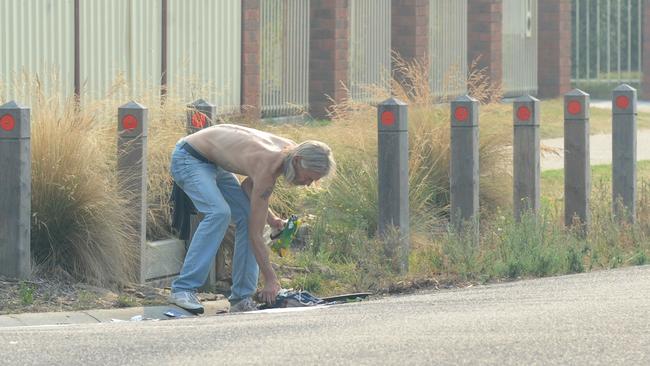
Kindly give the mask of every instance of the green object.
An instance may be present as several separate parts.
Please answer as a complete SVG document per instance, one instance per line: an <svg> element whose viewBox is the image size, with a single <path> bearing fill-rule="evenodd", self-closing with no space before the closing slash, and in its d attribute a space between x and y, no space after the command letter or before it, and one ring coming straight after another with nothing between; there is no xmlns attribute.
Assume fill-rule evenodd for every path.
<svg viewBox="0 0 650 366"><path fill-rule="evenodd" d="M284 257L288 251L292 242L297 234L298 228L300 225L300 221L296 215L291 215L285 224L284 228L278 233L270 236L273 241L271 245L271 249L277 253L280 257Z"/></svg>

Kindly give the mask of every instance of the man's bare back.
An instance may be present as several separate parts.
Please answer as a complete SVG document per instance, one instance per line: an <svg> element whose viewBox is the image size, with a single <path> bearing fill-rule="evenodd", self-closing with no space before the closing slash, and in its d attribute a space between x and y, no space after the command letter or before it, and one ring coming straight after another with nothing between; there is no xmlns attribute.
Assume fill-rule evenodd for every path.
<svg viewBox="0 0 650 366"><path fill-rule="evenodd" d="M234 173L251 177L262 174L264 175L280 173L284 156L283 150L288 147L292 147L297 144L290 140L261 131L241 126L228 124L222 124L203 129L183 139L209 160L224 169Z"/></svg>

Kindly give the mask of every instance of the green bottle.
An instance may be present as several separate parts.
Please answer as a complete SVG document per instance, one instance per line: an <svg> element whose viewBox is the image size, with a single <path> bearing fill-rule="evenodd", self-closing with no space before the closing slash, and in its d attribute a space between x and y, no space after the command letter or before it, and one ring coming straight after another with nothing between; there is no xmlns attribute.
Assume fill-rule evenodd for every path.
<svg viewBox="0 0 650 366"><path fill-rule="evenodd" d="M298 228L300 224L300 221L296 215L291 215L285 224L284 228L277 234L271 235L271 239L273 242L271 245L272 250L276 252L280 257L284 257L288 252L289 248L297 233Z"/></svg>

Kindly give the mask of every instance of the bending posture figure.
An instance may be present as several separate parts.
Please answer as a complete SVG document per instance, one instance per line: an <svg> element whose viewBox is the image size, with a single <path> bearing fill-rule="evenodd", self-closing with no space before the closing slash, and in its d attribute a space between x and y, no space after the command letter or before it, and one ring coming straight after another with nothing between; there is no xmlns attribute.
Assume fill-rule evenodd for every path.
<svg viewBox="0 0 650 366"><path fill-rule="evenodd" d="M330 174L336 168L330 148L322 142L308 141L298 144L290 140L262 131L237 125L221 124L201 130L180 140L172 153L171 174L177 184L181 187L204 216L192 238L180 275L172 284L172 293L168 301L194 313L203 313L204 309L196 295L196 290L203 285L209 273L211 264L232 218L236 227L231 294L229 298L232 312L253 310L256 306L251 296L256 292L260 269L264 278L264 285L260 295L263 301L272 304L281 287L269 260L269 252L262 237L265 223L276 229L282 229L284 221L269 210L269 200L277 180L280 176L293 185L308 185ZM240 184L235 174L247 176Z"/></svg>

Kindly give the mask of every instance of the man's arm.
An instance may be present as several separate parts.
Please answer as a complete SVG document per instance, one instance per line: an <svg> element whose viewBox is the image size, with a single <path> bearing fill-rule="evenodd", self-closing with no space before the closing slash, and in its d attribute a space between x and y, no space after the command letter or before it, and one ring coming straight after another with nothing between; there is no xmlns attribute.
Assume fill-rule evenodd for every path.
<svg viewBox="0 0 650 366"><path fill-rule="evenodd" d="M269 207L268 212L266 223L276 230L277 228L278 222L283 220L277 216ZM246 177L241 184L242 188L250 200L251 198L252 190L253 186L253 182L250 177Z"/></svg>
<svg viewBox="0 0 650 366"><path fill-rule="evenodd" d="M269 199L273 190L275 180L259 178L253 185L250 196L251 208L249 222L249 233L251 245L261 272L264 277L264 288L261 294L263 300L270 304L274 302L277 294L280 288L276 275L271 265L269 258L269 252L262 238L264 225L268 215L268 211Z"/></svg>

